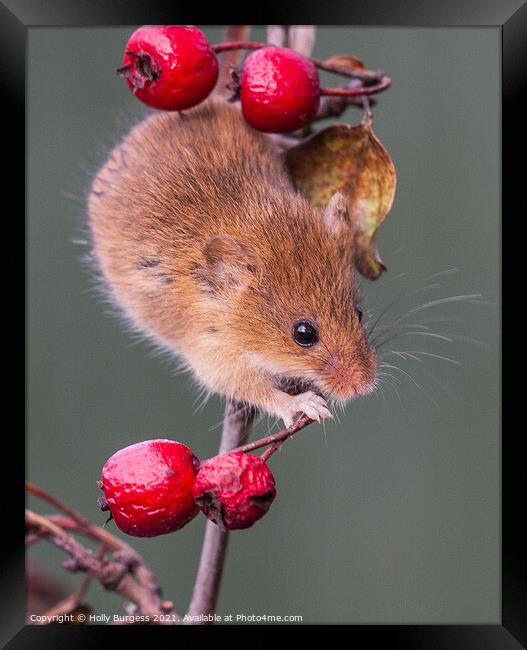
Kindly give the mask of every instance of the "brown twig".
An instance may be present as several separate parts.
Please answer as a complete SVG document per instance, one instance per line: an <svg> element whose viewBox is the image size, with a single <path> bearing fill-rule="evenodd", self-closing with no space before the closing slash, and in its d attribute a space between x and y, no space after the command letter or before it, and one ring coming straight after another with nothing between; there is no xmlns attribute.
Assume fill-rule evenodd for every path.
<svg viewBox="0 0 527 650"><path fill-rule="evenodd" d="M330 88L321 88L319 93L323 96L345 96L349 97L366 96L378 93L383 91L390 87L391 83L391 78L387 75L383 75L375 85L371 85L352 88L348 87Z"/></svg>
<svg viewBox="0 0 527 650"><path fill-rule="evenodd" d="M96 579L107 589L115 591L134 603L142 614L149 617L152 623L158 617L160 623L165 623L163 614L166 614L159 596L136 580L130 572L130 568L124 558L117 559L115 555L113 561L108 561L100 559L87 549L71 535L49 519L26 509L26 526L44 537L71 557L65 564L65 568L74 571L79 570Z"/></svg>
<svg viewBox="0 0 527 650"><path fill-rule="evenodd" d="M199 567L190 604L185 621L190 624L204 624L208 623L207 617L214 613L222 575L228 539L228 531L223 531L215 523L208 521L206 527ZM238 447L235 446L248 435L254 416L254 412L248 414L229 403L226 410L219 454L233 450L243 452L253 451L264 446L271 445L261 457L266 461L283 443L287 439L314 421L306 415L300 416L292 425L284 430Z"/></svg>
<svg viewBox="0 0 527 650"><path fill-rule="evenodd" d="M49 493L45 491L28 481L26 481L26 491L31 494L47 502L77 522L80 527L88 529L92 526L91 522L85 518L79 513L66 505L58 499Z"/></svg>
<svg viewBox="0 0 527 650"><path fill-rule="evenodd" d="M244 49L253 50L260 49L266 47L266 44L261 42L253 41L234 40L232 41L219 43L212 46L212 48L217 54L221 53L228 52L235 50L246 50Z"/></svg>
<svg viewBox="0 0 527 650"><path fill-rule="evenodd" d="M119 552L121 556L126 558L136 579L142 584L154 593L160 593L160 589L155 575L147 566L144 560L140 554L128 544L115 536L105 529L93 524L79 513L63 503L57 498L27 481L26 483L26 490L30 493L49 503L65 514L74 521L79 532L85 533L89 537L100 542L105 544L110 550Z"/></svg>
<svg viewBox="0 0 527 650"><path fill-rule="evenodd" d="M335 117L340 117L349 106L356 106L363 109L364 101L363 97L343 96L323 96L321 99L318 111L314 121ZM360 80L351 80L343 87L350 88L357 88L360 84ZM376 99L370 97L368 100L370 106L374 106L376 103Z"/></svg>
<svg viewBox="0 0 527 650"><path fill-rule="evenodd" d="M276 151L279 155L283 154L293 147L301 144L310 138L314 131L311 127L315 122L326 119L335 117L339 117L345 112L348 107L353 106L363 109L367 106L369 108L375 106L376 102L375 97L331 95L321 97L319 108L315 117L307 128L290 135L268 133L266 137L272 141ZM348 88L355 88L360 87L361 82L356 79L352 79L343 87Z"/></svg>
<svg viewBox="0 0 527 650"><path fill-rule="evenodd" d="M81 583L77 590L64 599L59 602L47 611L37 622L37 624L44 624L48 621L59 616L72 613L81 606L84 597L93 579L91 575L87 575ZM99 559L104 560L106 548L104 544L101 545L97 555Z"/></svg>
<svg viewBox="0 0 527 650"><path fill-rule="evenodd" d="M205 624L209 622L205 618L215 612L216 605L225 559L228 540L228 531L222 531L214 522L208 521L206 525L199 566L190 603L185 621L191 624ZM255 414L253 410L249 412L233 403L228 403L226 408L219 453L224 453L231 450L247 437L253 422Z"/></svg>
<svg viewBox="0 0 527 650"><path fill-rule="evenodd" d="M314 420L305 415L301 415L293 424L283 430L238 447L232 451L241 452L250 452L260 448L282 442L289 438L313 422Z"/></svg>
<svg viewBox="0 0 527 650"><path fill-rule="evenodd" d="M25 547L30 546L37 542L41 540L42 538L41 536L35 533L30 533L26 535L25 540Z"/></svg>
<svg viewBox="0 0 527 650"><path fill-rule="evenodd" d="M117 559L115 555L113 561L108 561L100 559L87 549L71 535L49 519L26 509L26 526L44 537L71 557L64 565L67 569L74 571L81 570L89 576L98 580L106 589L113 590L136 605L138 612L148 617L152 623L158 622L162 624L172 621L164 621L166 612L163 608L163 604L158 595L135 579L129 570L129 566L124 558Z"/></svg>
<svg viewBox="0 0 527 650"><path fill-rule="evenodd" d="M307 30L312 28L297 26L298 30L295 35L296 41L303 50L298 50L310 58L313 64L319 69L336 74L354 79L359 79L368 84L365 88L382 82L382 87L378 90L374 90L369 92L379 92L389 85L390 81L388 76L383 70L373 71L322 60L310 57L310 50L314 43L314 39ZM241 50L258 50L269 46L269 43L265 43L257 41L235 40L224 42L211 46L216 53L223 53ZM271 33L276 40L282 40L277 34L277 32L272 31ZM288 38L291 39L291 28L288 33ZM322 92L332 90L330 89L322 89ZM294 47L291 43L289 47Z"/></svg>
<svg viewBox="0 0 527 650"><path fill-rule="evenodd" d="M90 570L95 571L94 575L104 587L114 589L134 603L143 614L153 617L166 613L165 601L162 600L160 587L155 576L146 565L141 555L130 546L106 530L94 525L77 512L43 490L30 483L26 483L26 490L53 505L68 516L52 515L45 517L31 512L27 521L29 528L28 537L33 541L36 534L47 539L72 556L74 561L69 568L82 570L91 575ZM102 544L109 550L114 551L112 562L105 562L103 567L102 563L96 560L91 552L83 546L65 530L78 532ZM118 586L112 582L112 575L115 580L121 575ZM174 618L178 617L174 612Z"/></svg>
<svg viewBox="0 0 527 650"><path fill-rule="evenodd" d="M364 107L364 93L356 93L356 89L362 89L364 81L370 82L382 79L385 72L380 70L376 72L355 70L355 76L334 93L330 92L321 97L318 111L308 128L291 135L279 134L266 134L268 139L272 141L276 151L280 155L285 153L291 148L300 144L313 134L312 124L317 121L341 116L349 106ZM268 26L268 42L274 44L281 45L288 44L292 47L298 48L306 56L311 56L315 33L313 28L313 39L309 32L310 28L306 26L293 26L289 29L281 26ZM313 62L321 69L334 73L349 74L349 67L335 62L327 62L311 57ZM370 107L376 105L376 98L369 96L367 100ZM268 450L264 453L270 456L273 452ZM273 41L269 41L269 34L271 34ZM375 92L379 92L378 88Z"/></svg>

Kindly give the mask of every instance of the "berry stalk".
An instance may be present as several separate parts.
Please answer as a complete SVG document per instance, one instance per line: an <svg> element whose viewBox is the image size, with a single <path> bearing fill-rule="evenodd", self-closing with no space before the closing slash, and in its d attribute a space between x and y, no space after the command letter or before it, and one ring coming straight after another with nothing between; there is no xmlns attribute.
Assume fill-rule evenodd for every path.
<svg viewBox="0 0 527 650"><path fill-rule="evenodd" d="M366 82L372 83L380 79L389 82L386 86L372 92L379 92L392 83L390 79L383 71L353 70L347 66L325 61L311 57L306 57L319 69L346 77L360 79ZM265 43L256 41L233 41L212 45L212 49L217 53L241 49L254 50L261 49L270 46ZM322 94L331 94L330 92ZM334 94L341 94L336 92Z"/></svg>
<svg viewBox="0 0 527 650"><path fill-rule="evenodd" d="M320 93L321 95L332 96L341 96L345 97L362 96L372 95L387 89L391 84L391 78L384 74L378 84L370 86L365 86L357 88L321 88Z"/></svg>
<svg viewBox="0 0 527 650"><path fill-rule="evenodd" d="M302 415L291 425L285 429L274 434L271 434L262 438L234 449L235 452L249 452L272 444L274 448L270 454L268 449L262 456L265 461L285 440L315 421L306 415Z"/></svg>
<svg viewBox="0 0 527 650"><path fill-rule="evenodd" d="M246 49L251 49L253 50L260 49L267 46L264 42L250 41L231 41L212 45L212 49L217 53L228 51Z"/></svg>

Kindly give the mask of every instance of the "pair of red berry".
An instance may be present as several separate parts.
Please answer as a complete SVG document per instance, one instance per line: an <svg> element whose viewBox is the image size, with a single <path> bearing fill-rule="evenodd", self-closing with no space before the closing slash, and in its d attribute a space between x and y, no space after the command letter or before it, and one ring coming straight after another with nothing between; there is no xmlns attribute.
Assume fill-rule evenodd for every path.
<svg viewBox="0 0 527 650"><path fill-rule="evenodd" d="M268 466L260 457L242 452L232 452L218 455L202 463L188 447L179 442L162 439L141 442L121 449L108 459L103 468L101 486L105 497L100 503L103 510L109 510L117 526L126 534L143 537L151 537L175 531L183 527L197 515L200 509L210 520L225 529L243 529L251 526L267 512L276 495L276 490L274 478Z"/></svg>
<svg viewBox="0 0 527 650"><path fill-rule="evenodd" d="M127 43L124 58L124 66L117 72L125 77L135 96L151 107L164 110L183 110L199 104L211 93L217 83L219 68L216 53L227 49L236 49L237 44L223 44L215 47L211 46L202 32L191 26L143 26L134 32ZM246 59L243 66L239 91L242 110L245 120L253 127L264 132L290 132L302 127L312 121L318 110L320 99L320 86L317 68L310 59L289 48L269 46L256 49Z"/></svg>

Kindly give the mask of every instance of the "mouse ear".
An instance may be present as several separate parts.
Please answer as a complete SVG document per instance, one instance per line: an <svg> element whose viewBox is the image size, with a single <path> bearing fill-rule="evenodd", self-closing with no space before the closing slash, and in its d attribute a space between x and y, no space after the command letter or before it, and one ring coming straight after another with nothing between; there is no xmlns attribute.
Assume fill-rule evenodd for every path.
<svg viewBox="0 0 527 650"><path fill-rule="evenodd" d="M346 196L340 192L336 191L333 195L327 206L323 215L323 220L330 233L338 238L342 235L351 231L351 223L348 212L348 201Z"/></svg>
<svg viewBox="0 0 527 650"><path fill-rule="evenodd" d="M206 268L207 282L214 292L224 287L241 288L246 287L254 276L256 269L255 256L249 248L230 236L215 236L207 242L204 249L204 256Z"/></svg>

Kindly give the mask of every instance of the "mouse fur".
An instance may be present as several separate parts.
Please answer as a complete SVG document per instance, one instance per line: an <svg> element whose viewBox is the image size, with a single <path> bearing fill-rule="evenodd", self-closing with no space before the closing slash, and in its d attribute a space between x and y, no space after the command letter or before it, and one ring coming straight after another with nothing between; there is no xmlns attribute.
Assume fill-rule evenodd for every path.
<svg viewBox="0 0 527 650"><path fill-rule="evenodd" d="M369 393L374 388L377 362L360 319L359 296L353 261L353 235L344 197L337 192L325 210L313 207L293 185L283 161L268 137L247 125L237 107L217 98L184 113L162 112L152 114L131 129L95 176L87 202L94 256L112 298L146 336L172 351L206 390L281 418L288 426L299 412L317 419L330 416L329 404ZM308 322L317 330L318 340L308 348L297 343L292 332L298 322Z"/></svg>

